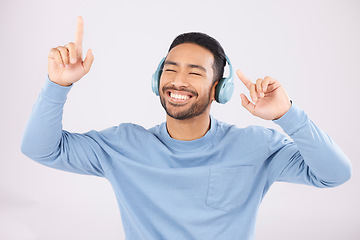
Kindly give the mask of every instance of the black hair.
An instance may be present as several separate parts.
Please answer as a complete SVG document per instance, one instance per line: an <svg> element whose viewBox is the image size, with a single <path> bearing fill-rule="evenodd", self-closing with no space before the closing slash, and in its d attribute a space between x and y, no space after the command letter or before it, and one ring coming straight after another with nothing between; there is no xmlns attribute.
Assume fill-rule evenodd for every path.
<svg viewBox="0 0 360 240"><path fill-rule="evenodd" d="M206 34L198 32L190 32L188 33L184 33L176 37L173 41L168 51L169 52L175 47L180 44L185 43L193 43L198 45L207 49L213 54L214 60L213 68L214 72L214 83L220 80L223 76L224 72L224 68L226 64L225 52L219 42L215 39Z"/></svg>

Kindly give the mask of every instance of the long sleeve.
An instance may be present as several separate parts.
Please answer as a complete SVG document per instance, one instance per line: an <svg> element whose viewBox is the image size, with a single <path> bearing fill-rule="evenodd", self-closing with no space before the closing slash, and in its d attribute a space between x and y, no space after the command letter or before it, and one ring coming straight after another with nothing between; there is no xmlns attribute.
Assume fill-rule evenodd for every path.
<svg viewBox="0 0 360 240"><path fill-rule="evenodd" d="M47 78L44 86L33 108L22 138L21 151L30 158L44 165L62 170L83 174L87 174L99 176L104 176L103 167L99 159L105 157L106 153L92 136L92 132L85 134L72 133L62 130L62 121L63 109L68 93L72 86L66 87L58 85Z"/></svg>
<svg viewBox="0 0 360 240"><path fill-rule="evenodd" d="M308 117L304 111L300 110L297 106L293 104L289 111L281 118L275 121L293 141L289 140L273 130L268 130L269 151L274 163L272 167L272 177L274 181L280 181L298 183L311 185L319 187L335 187L345 182L351 178L352 167L350 161L335 142L323 131L316 126Z"/></svg>

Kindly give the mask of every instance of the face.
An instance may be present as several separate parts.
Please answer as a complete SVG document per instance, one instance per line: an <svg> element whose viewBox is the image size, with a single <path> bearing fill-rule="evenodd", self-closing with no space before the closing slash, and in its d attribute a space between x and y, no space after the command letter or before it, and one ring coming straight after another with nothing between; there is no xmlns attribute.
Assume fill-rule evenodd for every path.
<svg viewBox="0 0 360 240"><path fill-rule="evenodd" d="M189 43L184 43L176 46L169 52L165 61L163 71L160 80L159 92L161 103L168 115L173 118L181 120L188 119L198 116L207 112L209 112L211 103L214 98L215 87L213 85L213 76L214 78L213 65L214 59L212 53L208 50L195 44Z"/></svg>

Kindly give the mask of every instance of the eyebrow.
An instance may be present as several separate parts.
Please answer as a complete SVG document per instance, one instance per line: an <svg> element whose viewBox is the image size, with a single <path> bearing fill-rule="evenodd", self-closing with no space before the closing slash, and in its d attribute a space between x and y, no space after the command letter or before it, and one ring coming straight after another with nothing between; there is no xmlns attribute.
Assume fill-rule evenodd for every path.
<svg viewBox="0 0 360 240"><path fill-rule="evenodd" d="M199 65L193 64L188 64L187 66L191 68L196 68L201 70L205 72L207 72L205 68ZM170 65L179 66L179 64L177 62L169 61L168 60L164 62L164 66L166 65Z"/></svg>

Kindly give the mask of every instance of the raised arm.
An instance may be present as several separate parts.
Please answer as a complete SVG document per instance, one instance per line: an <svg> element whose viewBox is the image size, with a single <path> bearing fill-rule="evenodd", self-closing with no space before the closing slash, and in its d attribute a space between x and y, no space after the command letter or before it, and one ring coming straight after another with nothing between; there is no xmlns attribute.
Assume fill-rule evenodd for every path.
<svg viewBox="0 0 360 240"><path fill-rule="evenodd" d="M285 133L290 136L294 142L290 141L276 131L269 129L266 133L269 149L269 154L272 158L270 172L270 181L282 181L313 185L319 187L332 187L340 185L350 179L352 170L350 161L335 142L309 119L306 113L290 102L289 97L281 85L277 80L267 76L264 79L258 78L255 84L239 70L237 72L239 78L247 88L249 90L252 102L243 94L241 94L242 104L250 113L263 119L272 120L276 123L281 126Z"/></svg>
<svg viewBox="0 0 360 240"><path fill-rule="evenodd" d="M94 131L84 134L70 133L66 131L62 130L62 123L63 107L72 83L76 82L88 72L94 59L90 49L84 61L82 59L83 17L78 17L75 43L70 43L63 47L59 47L51 49L48 60L48 66L49 74L45 84L33 108L23 135L21 148L22 152L30 158L44 165L63 170L72 172L102 176L104 175L103 167L99 160L107 156L106 151L101 147L99 133Z"/></svg>

